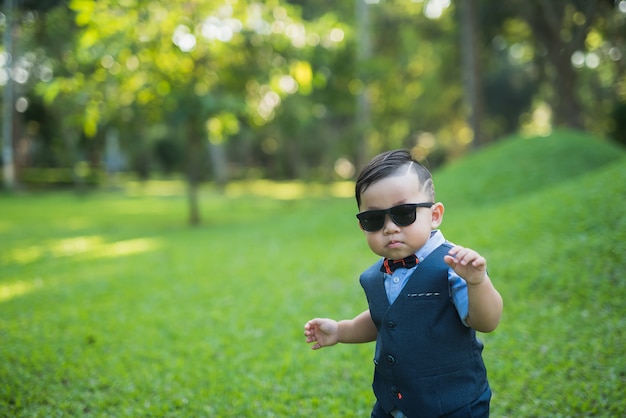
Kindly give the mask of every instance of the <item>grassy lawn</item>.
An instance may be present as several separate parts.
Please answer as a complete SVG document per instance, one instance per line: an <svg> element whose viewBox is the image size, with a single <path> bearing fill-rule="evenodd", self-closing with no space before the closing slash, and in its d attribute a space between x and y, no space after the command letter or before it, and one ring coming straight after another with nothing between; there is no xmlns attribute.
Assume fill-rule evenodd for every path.
<svg viewBox="0 0 626 418"><path fill-rule="evenodd" d="M222 195L207 186L202 193L203 226L193 229L186 226L186 200L181 185L152 182L144 188L130 187L118 193L0 195L0 416L33 417L81 416L102 417L367 417L374 400L371 390L373 344L339 346L314 352L303 342L302 325L312 316L351 317L367 307L357 276L375 260L357 227L351 184L323 185L256 183L231 185ZM626 412L626 263L626 150L572 132L559 132L548 138L511 138L435 172L438 197L447 207L442 230L448 239L476 249L487 256L491 278L506 300L503 322L494 333L480 335L486 344L485 358L493 391L492 417L536 417L623 416Z"/></svg>

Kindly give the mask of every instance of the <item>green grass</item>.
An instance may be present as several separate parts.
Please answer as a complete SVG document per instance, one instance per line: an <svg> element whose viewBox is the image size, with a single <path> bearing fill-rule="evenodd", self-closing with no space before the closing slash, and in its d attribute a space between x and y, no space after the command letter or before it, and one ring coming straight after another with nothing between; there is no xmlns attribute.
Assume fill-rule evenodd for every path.
<svg viewBox="0 0 626 418"><path fill-rule="evenodd" d="M368 416L374 398L370 391L373 345L343 345L313 353L303 341L302 326L311 316L352 317L367 306L357 277L374 259L357 227L353 197L330 197L330 190L318 185L256 183L252 186L232 185L223 196L206 187L202 194L203 227L193 229L186 226L186 201L179 186L153 184L142 192L129 187L126 193L96 193L79 196L69 193L0 196L0 416L33 417L79 416L94 417L267 417ZM570 132L558 132L548 138L511 138L435 172L438 197L447 207L442 229L449 240L477 249L488 257L490 275L505 299L505 310L501 326L492 334L480 334L486 345L485 356L493 392L492 417L540 417L621 416L626 410L626 289L624 256L626 252L626 151L605 142ZM334 195L350 195L350 186L333 187Z"/></svg>

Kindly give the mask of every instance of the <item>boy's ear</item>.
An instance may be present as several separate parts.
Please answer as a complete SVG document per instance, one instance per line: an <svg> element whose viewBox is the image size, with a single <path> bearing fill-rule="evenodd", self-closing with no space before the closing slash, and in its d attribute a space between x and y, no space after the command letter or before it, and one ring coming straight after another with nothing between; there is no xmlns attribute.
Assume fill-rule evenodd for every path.
<svg viewBox="0 0 626 418"><path fill-rule="evenodd" d="M431 209L432 218L431 221L431 225L432 229L435 229L439 227L443 220L444 208L443 204L439 202L436 202Z"/></svg>

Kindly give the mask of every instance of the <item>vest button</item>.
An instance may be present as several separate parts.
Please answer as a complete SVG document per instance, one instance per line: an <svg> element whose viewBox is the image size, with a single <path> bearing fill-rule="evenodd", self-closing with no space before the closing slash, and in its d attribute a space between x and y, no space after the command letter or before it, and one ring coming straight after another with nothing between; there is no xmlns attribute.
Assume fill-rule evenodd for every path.
<svg viewBox="0 0 626 418"><path fill-rule="evenodd" d="M388 365L392 365L395 364L395 358L391 355L389 355L386 357L386 361Z"/></svg>
<svg viewBox="0 0 626 418"><path fill-rule="evenodd" d="M398 395L399 391L399 388L396 386L392 386L390 389L392 394L394 395Z"/></svg>
<svg viewBox="0 0 626 418"><path fill-rule="evenodd" d="M395 329L396 327L396 326L395 322L391 321L389 321L386 323L386 327L389 329Z"/></svg>

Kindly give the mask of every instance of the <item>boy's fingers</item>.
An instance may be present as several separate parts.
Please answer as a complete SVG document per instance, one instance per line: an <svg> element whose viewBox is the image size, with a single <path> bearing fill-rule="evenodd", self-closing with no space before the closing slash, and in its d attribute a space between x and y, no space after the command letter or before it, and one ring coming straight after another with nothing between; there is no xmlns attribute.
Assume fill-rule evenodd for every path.
<svg viewBox="0 0 626 418"><path fill-rule="evenodd" d="M456 246L449 252L449 256L453 258L453 263L464 265L471 264L475 266L480 265L482 257L475 251L462 247Z"/></svg>
<svg viewBox="0 0 626 418"><path fill-rule="evenodd" d="M475 259L472 264L475 267L482 267L486 265L486 261L483 257L479 257Z"/></svg>

